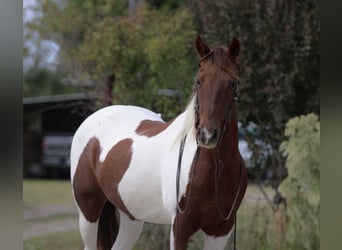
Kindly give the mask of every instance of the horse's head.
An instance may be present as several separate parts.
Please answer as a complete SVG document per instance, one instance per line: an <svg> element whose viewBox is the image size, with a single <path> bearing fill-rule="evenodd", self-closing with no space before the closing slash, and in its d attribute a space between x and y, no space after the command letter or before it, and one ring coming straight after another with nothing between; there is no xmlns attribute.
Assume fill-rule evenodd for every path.
<svg viewBox="0 0 342 250"><path fill-rule="evenodd" d="M229 122L232 111L235 107L239 75L239 66L236 60L240 50L240 42L234 37L230 44L226 46L215 47L211 50L202 40L198 35L196 42L196 49L200 58L199 67L196 77L196 91L197 97L196 110L197 122L196 120L197 140L201 147L210 148L215 148L227 123Z"/></svg>

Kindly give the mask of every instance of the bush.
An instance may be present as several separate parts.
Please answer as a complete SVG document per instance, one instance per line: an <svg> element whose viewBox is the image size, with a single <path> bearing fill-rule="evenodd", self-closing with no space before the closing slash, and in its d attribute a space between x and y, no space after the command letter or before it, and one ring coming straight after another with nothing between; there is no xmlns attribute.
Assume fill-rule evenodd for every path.
<svg viewBox="0 0 342 250"><path fill-rule="evenodd" d="M281 184L279 190L286 196L288 204L288 212L289 220L287 226L286 233L287 239L291 249L319 249L319 223L320 201L320 166L319 162L320 158L320 123L317 116L313 114L291 118L286 125L285 135L289 138L280 145L280 150L286 158L286 167L288 171L288 176Z"/></svg>

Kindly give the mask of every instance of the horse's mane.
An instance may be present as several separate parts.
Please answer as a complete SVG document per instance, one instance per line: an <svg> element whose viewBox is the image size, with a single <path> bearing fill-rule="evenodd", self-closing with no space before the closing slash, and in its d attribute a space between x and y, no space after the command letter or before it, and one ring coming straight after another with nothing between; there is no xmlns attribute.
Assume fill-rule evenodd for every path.
<svg viewBox="0 0 342 250"><path fill-rule="evenodd" d="M195 130L195 109L196 97L196 93L194 93L191 98L191 99L183 113L185 117L184 116L184 121L181 128L174 141L173 145L175 145L182 140L183 137L193 130Z"/></svg>

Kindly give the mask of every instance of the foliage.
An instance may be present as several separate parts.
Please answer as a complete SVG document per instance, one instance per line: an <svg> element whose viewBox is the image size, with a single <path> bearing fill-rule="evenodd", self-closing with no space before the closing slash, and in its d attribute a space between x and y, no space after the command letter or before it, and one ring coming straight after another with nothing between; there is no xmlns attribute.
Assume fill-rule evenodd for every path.
<svg viewBox="0 0 342 250"><path fill-rule="evenodd" d="M96 24L93 28L88 30L86 34L84 43L80 46L80 52L79 57L82 63L83 68L93 76L101 79L104 73L114 71L116 78L114 90L117 102L122 103L135 104L151 108L154 104L151 99L156 94L158 89L176 89L182 91L190 89L193 76L189 72L193 71L190 61L191 57L189 52L192 48L191 42L194 36L191 25L191 19L186 11L180 11L171 15L161 16L157 11L151 10L141 6L132 18L120 17L108 18ZM181 30L188 30L182 33Z"/></svg>
<svg viewBox="0 0 342 250"><path fill-rule="evenodd" d="M58 72L53 72L46 68L40 67L31 67L28 71L24 73L23 92L23 96L26 97L46 95L50 95L70 93L75 92L77 89L73 86L63 84L62 77Z"/></svg>
<svg viewBox="0 0 342 250"><path fill-rule="evenodd" d="M40 33L33 30L29 18L27 17L33 7L28 4L24 9L23 38L24 36L23 49L23 96L25 97L45 95L62 94L76 91L76 88L67 85L63 83L63 73L56 70L53 64L50 64L48 56L55 48L52 43L43 39Z"/></svg>
<svg viewBox="0 0 342 250"><path fill-rule="evenodd" d="M319 114L319 94L320 90L319 79L319 44L320 30L318 1L307 0L303 1L263 0L236 0L232 1L216 0L206 2L195 0L188 0L189 5L194 12L197 29L210 41L228 41L233 36L237 36L241 43L241 53L242 71L246 80L240 84L240 93L239 118L245 128L251 120L258 125L261 130L256 134L249 134L249 145L259 159L261 149L254 145L256 139L264 141L273 148L273 155L267 164L256 165L264 174L268 168L273 188L277 188L281 181L286 175L283 159L278 149L284 138L283 133L286 121L297 115L312 112Z"/></svg>
<svg viewBox="0 0 342 250"><path fill-rule="evenodd" d="M114 95L114 102L122 104L132 104L144 106L165 114L168 119L181 111L182 106L178 105L180 96L183 98L190 94L195 66L195 55L192 44L195 36L191 15L188 10L183 9L166 12L160 12L149 7L144 4L140 4L132 15L128 16L126 9L122 7L124 2L119 0L106 1L105 5L98 4L94 1L67 1L62 5L54 1L44 0L40 5L43 15L32 23L31 27L38 30L48 39L54 39L61 46L59 58L69 77L76 77L80 83L90 79L95 85L96 91L102 91L104 79L111 74L115 74ZM161 89L179 90L172 98L165 96L157 96Z"/></svg>
<svg viewBox="0 0 342 250"><path fill-rule="evenodd" d="M280 186L280 191L288 198L288 207L289 221L287 233L287 239L293 245L302 249L319 249L319 223L320 201L320 123L317 116L313 114L309 114L293 118L287 123L285 133L288 139L281 144L280 149L286 158L286 165L288 172L287 177Z"/></svg>

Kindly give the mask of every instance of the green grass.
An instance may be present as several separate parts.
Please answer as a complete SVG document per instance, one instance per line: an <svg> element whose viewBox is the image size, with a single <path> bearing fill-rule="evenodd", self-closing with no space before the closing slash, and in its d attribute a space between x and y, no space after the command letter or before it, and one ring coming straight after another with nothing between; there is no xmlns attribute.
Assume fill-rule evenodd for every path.
<svg viewBox="0 0 342 250"><path fill-rule="evenodd" d="M74 204L72 194L71 188L70 181L64 180L63 181L59 180L24 180L23 185L23 205L24 209L37 207L47 205L51 206L56 205L65 205Z"/></svg>
<svg viewBox="0 0 342 250"><path fill-rule="evenodd" d="M80 235L78 231L67 231L63 232L60 232L48 234L41 236L33 237L27 240L24 240L23 249L28 250L79 250L83 249L83 247Z"/></svg>
<svg viewBox="0 0 342 250"><path fill-rule="evenodd" d="M265 200L257 185L249 184L245 198L238 212L237 239L237 245L238 249L272 250L275 249L275 239L274 235L275 229L274 216L271 208ZM69 205L74 204L71 191L70 182L66 181L44 180L24 180L23 186L24 208L36 208L40 206ZM78 231L69 231L65 232L52 233L30 238L24 240L24 249L28 250L35 249L47 249L51 250L70 249L82 249L82 244L80 235ZM134 249L135 250L160 249L168 249L169 245L169 240L170 226L164 225L156 225L145 223L143 231ZM36 222L40 222L52 223L57 220L61 220L76 215L64 214L58 214L24 221L25 226ZM193 250L198 249L202 249L203 243L203 236L201 232L197 232L190 240L188 249ZM265 191L271 198L273 193L268 187ZM231 249L229 243L226 249Z"/></svg>
<svg viewBox="0 0 342 250"><path fill-rule="evenodd" d="M24 222L24 225L27 224L41 223L45 222L46 223L51 223L54 221L59 220L63 220L73 218L78 218L76 214L66 213L59 213L57 214L50 215L48 216L40 217L36 217L28 219L27 218Z"/></svg>

